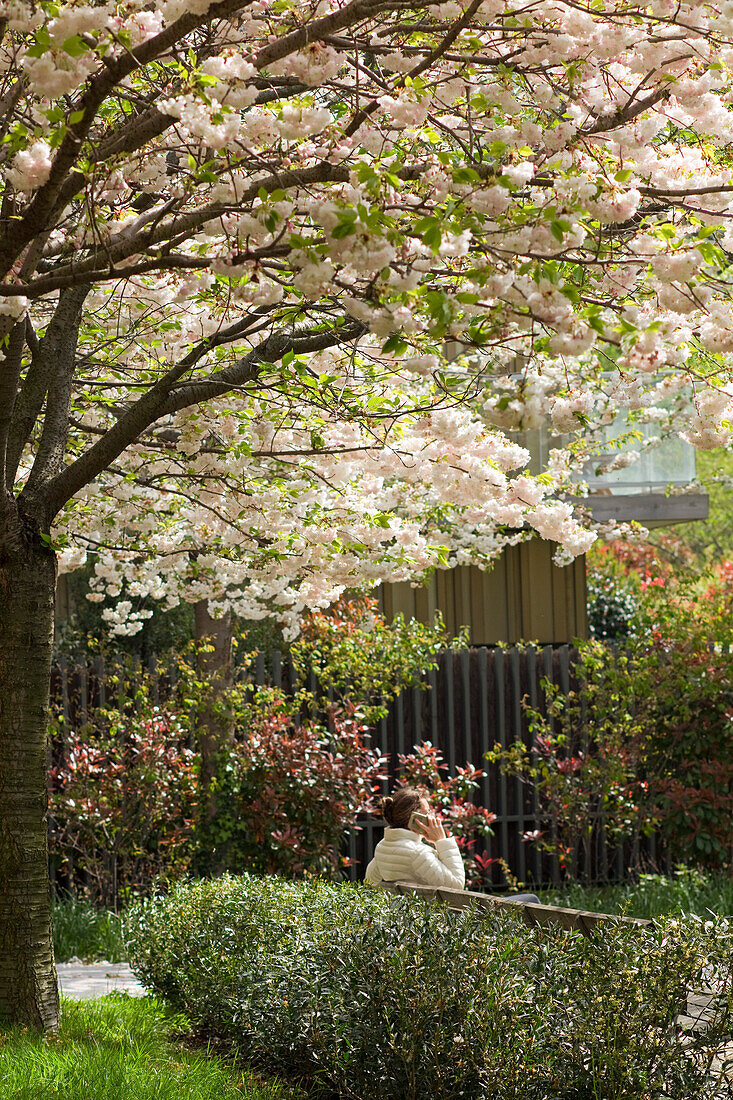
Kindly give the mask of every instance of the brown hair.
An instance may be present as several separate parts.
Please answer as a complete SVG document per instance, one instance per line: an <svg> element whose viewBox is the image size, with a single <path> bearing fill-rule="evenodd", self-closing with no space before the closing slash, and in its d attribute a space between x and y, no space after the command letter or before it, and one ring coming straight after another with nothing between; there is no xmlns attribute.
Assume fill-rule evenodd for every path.
<svg viewBox="0 0 733 1100"><path fill-rule="evenodd" d="M390 827L401 828L407 828L412 813L419 809L419 805L423 797L422 793L417 788L405 787L395 791L393 795L382 799L381 808L382 815Z"/></svg>

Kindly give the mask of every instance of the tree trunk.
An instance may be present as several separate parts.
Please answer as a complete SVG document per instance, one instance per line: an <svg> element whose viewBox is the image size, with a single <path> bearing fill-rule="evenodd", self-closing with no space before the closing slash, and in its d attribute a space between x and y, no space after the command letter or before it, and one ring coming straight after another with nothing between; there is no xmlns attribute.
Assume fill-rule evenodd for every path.
<svg viewBox="0 0 733 1100"><path fill-rule="evenodd" d="M48 866L47 809L47 733L56 574L55 554L37 536L20 537L12 548L0 553L0 1019L48 1031L58 1026L59 1005L51 926L51 906Z"/></svg>
<svg viewBox="0 0 733 1100"><path fill-rule="evenodd" d="M200 853L198 862L201 872L220 873L228 867L227 845L218 838L216 828L217 798L212 783L216 776L221 753L232 744L234 737L232 720L225 704L225 696L233 683L232 624L230 611L217 620L210 616L206 599L194 604L196 646L197 650L197 673L206 686L198 716L200 764L199 812L202 827L201 834L206 850Z"/></svg>

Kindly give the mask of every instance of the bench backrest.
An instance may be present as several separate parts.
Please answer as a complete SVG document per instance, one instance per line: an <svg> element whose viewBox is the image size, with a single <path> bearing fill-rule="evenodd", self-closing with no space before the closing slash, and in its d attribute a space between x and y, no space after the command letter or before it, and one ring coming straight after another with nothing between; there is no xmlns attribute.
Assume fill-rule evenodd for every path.
<svg viewBox="0 0 733 1100"><path fill-rule="evenodd" d="M545 925L557 925L569 931L576 930L588 935L608 924L616 925L621 924L640 928L654 926L650 920L515 901L510 897L489 895L471 891L433 887L405 882L383 882L382 886L392 893L404 895L415 895L447 904L450 909L459 910L474 907L487 913L498 908L518 913L528 926Z"/></svg>

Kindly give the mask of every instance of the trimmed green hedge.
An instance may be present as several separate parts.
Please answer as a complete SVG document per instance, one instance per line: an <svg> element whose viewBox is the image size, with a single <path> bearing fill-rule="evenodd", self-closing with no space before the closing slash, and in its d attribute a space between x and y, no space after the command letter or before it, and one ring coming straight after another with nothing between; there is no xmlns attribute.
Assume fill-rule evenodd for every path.
<svg viewBox="0 0 733 1100"><path fill-rule="evenodd" d="M702 989L713 972L730 975L731 935L726 923L668 922L658 930L608 929L590 939L553 929L528 929L512 914L453 913L417 898L401 898L359 886L228 877L177 887L169 896L138 904L127 916L126 937L131 964L141 980L205 1030L232 1041L251 1062L303 1078L317 1095L377 1100L626 1100L694 1097L707 1100L724 1094L709 1067L712 1051L731 1027L731 1003L705 1038L684 1036L675 1023L688 989Z"/></svg>

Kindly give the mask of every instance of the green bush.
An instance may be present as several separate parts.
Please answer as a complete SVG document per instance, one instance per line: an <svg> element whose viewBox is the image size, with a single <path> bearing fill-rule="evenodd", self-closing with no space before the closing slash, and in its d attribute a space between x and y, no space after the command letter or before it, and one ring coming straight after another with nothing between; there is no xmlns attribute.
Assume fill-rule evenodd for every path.
<svg viewBox="0 0 733 1100"><path fill-rule="evenodd" d="M690 1096L710 1100L721 1094L709 1068L712 1051L730 1029L730 1003L705 1037L682 1035L675 1022L689 989L703 988L717 975L729 988L730 934L726 923L716 928L696 922L669 922L661 929L610 928L588 939L556 929L529 929L513 914L453 913L417 898L401 898L358 886L244 877L179 886L169 896L139 903L127 916L126 939L132 966L141 979L203 1030L230 1040L253 1063L304 1079L316 1095L379 1100L636 1100Z"/></svg>

